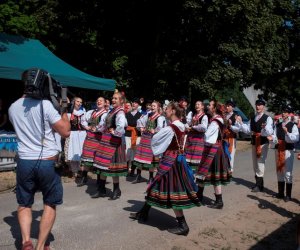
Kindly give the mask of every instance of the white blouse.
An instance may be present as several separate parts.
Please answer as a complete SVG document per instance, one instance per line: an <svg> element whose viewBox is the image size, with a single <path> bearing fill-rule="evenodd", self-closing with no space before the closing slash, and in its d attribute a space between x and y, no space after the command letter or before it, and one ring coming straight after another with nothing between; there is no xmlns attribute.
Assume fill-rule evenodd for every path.
<svg viewBox="0 0 300 250"><path fill-rule="evenodd" d="M219 133L219 129L220 131L219 125L216 121L212 121L209 125L207 131L205 133L204 137L204 141L210 144L215 144L217 140ZM219 117L215 118L222 123L223 125L224 123L224 122L223 118Z"/></svg>
<svg viewBox="0 0 300 250"><path fill-rule="evenodd" d="M173 138L175 133L171 126L167 126L167 127L162 128L159 132L153 135L151 142L151 147L154 155L159 155L165 152L170 144ZM183 123L178 120L177 120L172 123L173 124L178 127L180 131L184 132L185 131L185 127Z"/></svg>

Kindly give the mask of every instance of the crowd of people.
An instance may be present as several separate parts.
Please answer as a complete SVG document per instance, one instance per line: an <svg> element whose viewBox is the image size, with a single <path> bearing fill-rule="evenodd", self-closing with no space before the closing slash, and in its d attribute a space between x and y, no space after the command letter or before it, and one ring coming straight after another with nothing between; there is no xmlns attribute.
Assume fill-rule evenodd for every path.
<svg viewBox="0 0 300 250"><path fill-rule="evenodd" d="M30 240L30 216L35 190L40 189L44 195L45 211L42 217L37 249L46 249L46 240L54 222L56 205L62 204L62 188L56 172L49 171L57 159L58 148L63 149L65 159L78 187L86 185L89 180L88 172L91 171L97 174L97 190L90 198L107 197L106 182L107 177L113 177L113 190L109 200L116 200L121 197L120 177L126 176L135 184L144 182L144 173L148 171L145 204L139 211L130 214L131 219L147 221L151 206L173 209L178 222L177 226L168 230L171 234L186 235L190 232L182 210L204 204L203 194L206 186L213 185L216 200L207 206L214 209L222 209L224 205L221 187L230 183L233 174L237 134L241 131L252 135L252 155L255 184L251 192L263 192L265 165L270 141L276 144L276 161L278 185L277 198L290 201L292 197L294 146L299 140L299 127L288 115L293 111L288 107L282 107L282 119L275 123L272 118L265 113L265 100L259 99L255 102L256 112L248 124L244 124L240 116L234 113L235 102L230 100L223 104L213 99L206 106L202 100L196 101L193 110L189 110L188 100L184 96L175 101L167 101L163 104L154 100L145 101L140 98L127 99L123 93L115 91L110 101L102 97L97 98L94 108L87 111L82 107L83 100L79 97L73 98L71 111L60 114L53 107L49 101L42 101L43 113L46 117L43 130L36 124L41 120L40 101L24 96L10 106L9 117L15 129L19 142L17 174L17 196L19 205L18 213L23 239L23 249L34 249ZM45 184L52 178L52 185ZM33 143L35 147L27 147ZM29 110L24 103L30 106ZM34 132L30 126L35 127ZM29 121L28 125L24 126Z"/></svg>

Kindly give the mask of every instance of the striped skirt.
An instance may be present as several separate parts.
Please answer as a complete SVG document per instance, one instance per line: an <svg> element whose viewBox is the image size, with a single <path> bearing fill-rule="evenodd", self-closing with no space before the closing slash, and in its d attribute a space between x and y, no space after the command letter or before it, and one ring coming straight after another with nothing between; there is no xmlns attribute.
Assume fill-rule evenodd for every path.
<svg viewBox="0 0 300 250"><path fill-rule="evenodd" d="M195 170L201 161L204 148L204 134L202 133L191 131L187 136L187 138L185 148L186 159L189 164L192 168L194 170Z"/></svg>
<svg viewBox="0 0 300 250"><path fill-rule="evenodd" d="M202 160L197 171L197 175L202 175L206 177L202 180L199 182L206 185L212 185L216 186L221 185L226 185L230 182L231 178L230 163L229 157L225 153L221 142L217 142L216 144L212 145L206 145Z"/></svg>
<svg viewBox="0 0 300 250"><path fill-rule="evenodd" d="M148 169L152 168L157 167L159 162L159 158L154 156L151 147L151 141L153 134L146 132L144 132L141 137L141 139L140 143L137 147L136 152L134 159L134 165L140 168Z"/></svg>
<svg viewBox="0 0 300 250"><path fill-rule="evenodd" d="M86 138L83 145L83 149L81 159L81 164L88 167L93 167L93 164L96 151L99 151L101 138L102 134L101 133L97 133L89 132L88 130Z"/></svg>
<svg viewBox="0 0 300 250"><path fill-rule="evenodd" d="M183 209L187 209L196 206L200 206L200 203L196 194L196 188L193 182L193 175L188 173L188 165L182 161L179 162L177 158L179 154L175 151L166 151L160 162L159 166L158 173L155 178L153 184L152 182L148 188L147 193L146 200L149 205L158 207L163 208L171 208L177 210ZM158 174L162 172L162 175ZM160 171L161 168L163 171Z"/></svg>
<svg viewBox="0 0 300 250"><path fill-rule="evenodd" d="M95 155L94 162L94 167L99 168L102 174L106 176L125 176L127 173L127 167L125 151L126 147L124 140L122 138L114 136L109 133L103 133L102 136L99 148Z"/></svg>

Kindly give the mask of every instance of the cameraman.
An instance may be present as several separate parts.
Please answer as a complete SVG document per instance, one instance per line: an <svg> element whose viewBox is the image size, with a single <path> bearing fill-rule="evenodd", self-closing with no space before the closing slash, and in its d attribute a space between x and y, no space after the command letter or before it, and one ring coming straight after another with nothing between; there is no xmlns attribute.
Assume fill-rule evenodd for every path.
<svg viewBox="0 0 300 250"><path fill-rule="evenodd" d="M18 218L21 230L23 249L29 250L34 248L30 238L32 219L32 206L34 202L35 191L40 190L43 195L44 208L40 223L38 241L35 249L39 250L46 249L50 249L45 244L54 223L56 215L56 205L62 204L63 190L60 176L55 167L55 163L58 158L59 150L58 146L55 140L54 131L58 132L64 139L70 135L70 125L66 112L62 110L61 115L54 107L51 101L42 98L38 99L30 97L28 93L28 81L36 83L40 71L27 70L23 73L22 78L25 84L24 95L12 104L9 109L9 118L15 130L18 140L18 155L16 173L17 183L16 190L16 194L18 205ZM41 86L46 85L46 81L44 77ZM43 72L46 78L51 76L46 72Z"/></svg>

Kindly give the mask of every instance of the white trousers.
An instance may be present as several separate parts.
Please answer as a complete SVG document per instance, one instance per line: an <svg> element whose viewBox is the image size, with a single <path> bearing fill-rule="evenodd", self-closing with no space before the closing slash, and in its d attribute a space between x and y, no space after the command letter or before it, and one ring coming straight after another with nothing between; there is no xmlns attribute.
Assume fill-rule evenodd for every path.
<svg viewBox="0 0 300 250"><path fill-rule="evenodd" d="M253 166L254 172L257 177L263 177L264 175L265 167L265 163L268 153L268 149L269 145L268 143L262 145L261 157L259 158L258 159L256 153L256 149L255 145L252 145L252 154Z"/></svg>
<svg viewBox="0 0 300 250"><path fill-rule="evenodd" d="M125 139L126 145L126 160L130 162L130 164L132 160L133 161L136 151L136 148L134 149L131 148L131 137L127 137L126 135ZM140 143L141 137L137 137L136 145L138 145Z"/></svg>
<svg viewBox="0 0 300 250"><path fill-rule="evenodd" d="M292 183L293 175L293 168L294 158L294 154L293 150L285 150L285 167L282 172L278 172L277 170L277 176L278 182L281 182ZM278 150L275 150L275 157L277 163L278 155Z"/></svg>
<svg viewBox="0 0 300 250"><path fill-rule="evenodd" d="M236 150L236 140L235 138L233 144L232 148L232 152L230 154L231 157L230 162L231 171L233 171L234 167L234 162Z"/></svg>

